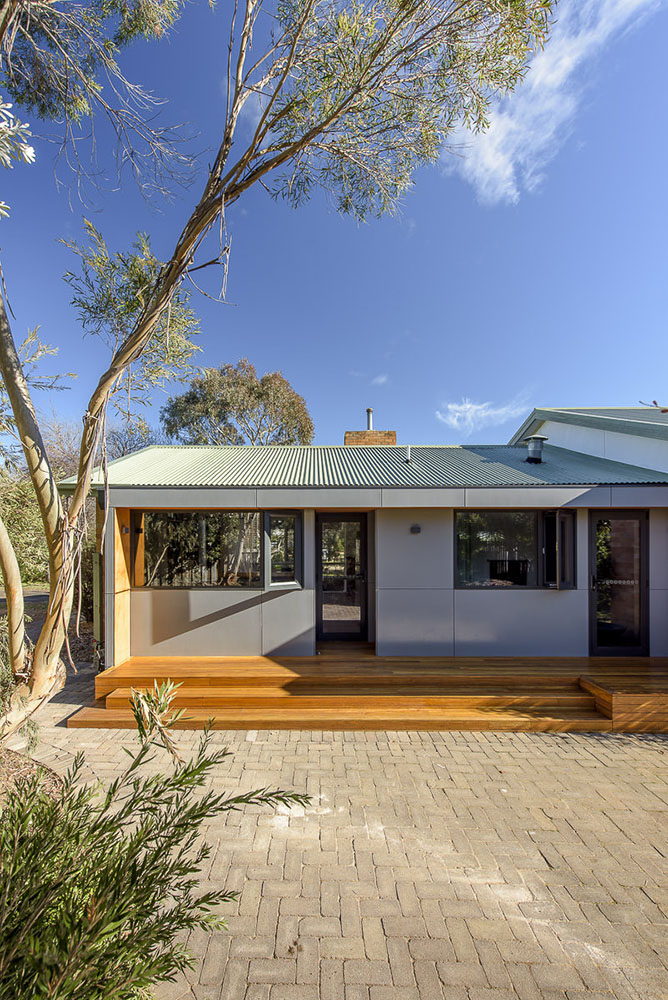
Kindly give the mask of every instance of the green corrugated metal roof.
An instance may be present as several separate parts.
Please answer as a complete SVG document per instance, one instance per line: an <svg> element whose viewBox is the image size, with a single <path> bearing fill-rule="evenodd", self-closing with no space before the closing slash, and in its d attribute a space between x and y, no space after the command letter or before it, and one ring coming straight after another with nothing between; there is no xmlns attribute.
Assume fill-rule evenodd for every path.
<svg viewBox="0 0 668 1000"><path fill-rule="evenodd" d="M527 464L525 446L492 445L488 446L412 446L410 463L406 461L406 448L402 446L261 446L152 446L110 463L108 469L108 482L111 487L143 487L388 488L484 487L619 484L668 484L668 474L657 472L549 446L544 447L544 461L538 465ZM71 478L60 485L65 490L74 483ZM93 485L102 484L98 471Z"/></svg>
<svg viewBox="0 0 668 1000"><path fill-rule="evenodd" d="M668 413L662 413L658 407L640 406L636 407L608 407L536 408L510 440L509 444L514 445L519 443L527 434L531 433L542 423L549 420L646 437L668 440Z"/></svg>

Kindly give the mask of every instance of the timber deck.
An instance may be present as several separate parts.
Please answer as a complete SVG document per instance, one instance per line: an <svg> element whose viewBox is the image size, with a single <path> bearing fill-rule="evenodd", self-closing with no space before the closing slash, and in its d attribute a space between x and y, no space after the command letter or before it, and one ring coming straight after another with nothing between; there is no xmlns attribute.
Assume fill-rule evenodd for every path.
<svg viewBox="0 0 668 1000"><path fill-rule="evenodd" d="M435 730L556 731L567 732L605 731L668 732L668 658L379 657L369 645L322 644L316 657L272 657L168 658L134 657L97 675L95 689L97 707L83 708L67 720L71 728L135 728L130 702L132 689L145 689L169 679L180 685L172 705L187 710L176 726L195 730L209 724L216 729Z"/></svg>

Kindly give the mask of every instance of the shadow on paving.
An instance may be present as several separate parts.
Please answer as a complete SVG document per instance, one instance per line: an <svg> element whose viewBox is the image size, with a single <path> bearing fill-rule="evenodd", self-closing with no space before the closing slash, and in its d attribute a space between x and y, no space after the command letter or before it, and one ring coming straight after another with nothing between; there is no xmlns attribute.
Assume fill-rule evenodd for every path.
<svg viewBox="0 0 668 1000"><path fill-rule="evenodd" d="M212 776L212 787L235 793L269 785L308 793L313 803L306 809L243 809L211 822L203 832L213 848L201 885L239 890L239 900L226 908L228 931L192 935L188 943L196 963L190 976L155 989L156 1000L525 1000L668 1000L668 736L598 733L219 731L212 734L212 745L232 750ZM86 779L109 783L127 763L123 749L136 747L136 735L127 730L66 730L61 722L93 696L94 668L86 665L40 713L41 741L35 756L62 774L79 750L86 752ZM176 739L187 753L200 734L184 731ZM154 767L169 766L158 754Z"/></svg>

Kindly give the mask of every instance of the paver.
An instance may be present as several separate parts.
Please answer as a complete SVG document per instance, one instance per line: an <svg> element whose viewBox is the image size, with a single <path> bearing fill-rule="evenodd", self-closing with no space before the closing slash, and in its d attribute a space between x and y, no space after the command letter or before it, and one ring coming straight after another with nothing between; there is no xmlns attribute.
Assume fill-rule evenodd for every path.
<svg viewBox="0 0 668 1000"><path fill-rule="evenodd" d="M210 823L206 834L214 848L203 879L205 886L240 890L240 898L226 908L228 931L190 935L196 963L187 980L157 990L157 1000L189 996L201 1000L605 1000L668 1000L668 737L599 734L236 732L215 732L212 744L233 750L212 778L216 789L245 790L271 784L310 793L314 801L306 810L248 808ZM68 730L57 723L80 704L91 677L83 671L42 714L38 758L63 773L81 747L87 752L84 780L110 781L126 765L122 747L137 746L132 732ZM185 753L196 745L197 734L177 734Z"/></svg>

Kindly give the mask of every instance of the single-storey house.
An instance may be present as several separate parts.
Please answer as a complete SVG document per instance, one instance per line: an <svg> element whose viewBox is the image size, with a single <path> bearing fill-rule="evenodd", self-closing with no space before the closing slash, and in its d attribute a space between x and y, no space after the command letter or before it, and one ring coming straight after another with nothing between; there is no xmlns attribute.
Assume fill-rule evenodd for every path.
<svg viewBox="0 0 668 1000"><path fill-rule="evenodd" d="M343 446L151 446L109 464L107 488L99 477L94 484L105 534L103 596L105 665L108 669L133 660L168 663L195 657L314 657L320 649L367 643L377 657L668 657L668 418L656 408L536 409L506 445L412 446L397 444L395 432L373 430L370 412L366 431L347 432Z"/></svg>

